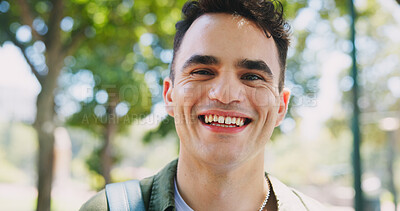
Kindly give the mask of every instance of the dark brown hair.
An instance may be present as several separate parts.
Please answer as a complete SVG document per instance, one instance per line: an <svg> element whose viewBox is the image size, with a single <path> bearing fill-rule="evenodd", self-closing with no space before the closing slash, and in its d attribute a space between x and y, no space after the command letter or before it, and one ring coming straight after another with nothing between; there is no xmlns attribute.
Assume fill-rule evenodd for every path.
<svg viewBox="0 0 400 211"><path fill-rule="evenodd" d="M174 41L173 56L171 67L170 76L171 80L174 81L174 61L184 36L186 32L194 21L203 14L210 13L225 13L239 15L257 24L264 32L268 38L272 36L278 49L281 71L278 88L279 88L279 93L283 89L286 65L286 60L289 42L289 26L283 17L283 7L280 1L254 0L191 0L186 2L182 9L183 19L176 24L176 32Z"/></svg>

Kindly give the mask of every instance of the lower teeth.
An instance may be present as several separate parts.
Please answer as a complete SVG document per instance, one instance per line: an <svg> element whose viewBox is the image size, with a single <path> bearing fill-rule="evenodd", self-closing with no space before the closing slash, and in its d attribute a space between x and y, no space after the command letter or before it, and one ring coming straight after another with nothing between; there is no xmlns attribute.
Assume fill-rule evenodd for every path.
<svg viewBox="0 0 400 211"><path fill-rule="evenodd" d="M221 127L227 127L232 128L237 126L234 125L225 125L213 123L211 123L211 125Z"/></svg>

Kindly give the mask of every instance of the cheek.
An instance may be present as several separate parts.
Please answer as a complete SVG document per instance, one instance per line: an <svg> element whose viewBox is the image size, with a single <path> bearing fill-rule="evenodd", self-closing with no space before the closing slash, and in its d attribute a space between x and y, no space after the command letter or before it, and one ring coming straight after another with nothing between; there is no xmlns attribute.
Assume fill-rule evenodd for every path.
<svg viewBox="0 0 400 211"><path fill-rule="evenodd" d="M175 105L176 105L174 111L176 124L191 124L197 120L197 116L194 115L196 108L199 104L199 102L201 98L201 94L203 90L201 86L197 85L194 83L187 83L175 88L176 92L174 93Z"/></svg>
<svg viewBox="0 0 400 211"><path fill-rule="evenodd" d="M258 88L256 89L251 89L246 91L248 99L252 104L254 106L258 108L262 109L266 111L277 109L279 108L279 95L275 96L269 89L265 88Z"/></svg>
<svg viewBox="0 0 400 211"><path fill-rule="evenodd" d="M180 87L179 92L176 93L176 97L180 99L180 103L179 105L191 110L193 106L194 107L199 107L206 106L209 102L208 94L210 89L212 88L212 85L201 83L190 82Z"/></svg>
<svg viewBox="0 0 400 211"><path fill-rule="evenodd" d="M188 83L183 86L179 87L178 92L176 92L176 98L179 99L179 105L188 106L192 105L195 100L199 98L198 90L199 88L190 83Z"/></svg>

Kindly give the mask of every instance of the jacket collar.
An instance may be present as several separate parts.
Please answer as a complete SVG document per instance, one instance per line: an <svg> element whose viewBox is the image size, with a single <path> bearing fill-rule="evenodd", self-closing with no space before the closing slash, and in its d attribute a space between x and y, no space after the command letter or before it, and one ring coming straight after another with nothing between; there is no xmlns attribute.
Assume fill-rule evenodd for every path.
<svg viewBox="0 0 400 211"><path fill-rule="evenodd" d="M175 210L174 191L174 179L176 175L177 168L177 164L178 160L176 159L170 163L154 176L153 185L152 184L151 195L149 205L149 211L171 210Z"/></svg>
<svg viewBox="0 0 400 211"><path fill-rule="evenodd" d="M278 210L282 211L291 210L301 211L306 210L302 200L300 198L293 189L290 188L284 184L276 178L272 176L267 174L267 176L271 183L271 185L277 200Z"/></svg>

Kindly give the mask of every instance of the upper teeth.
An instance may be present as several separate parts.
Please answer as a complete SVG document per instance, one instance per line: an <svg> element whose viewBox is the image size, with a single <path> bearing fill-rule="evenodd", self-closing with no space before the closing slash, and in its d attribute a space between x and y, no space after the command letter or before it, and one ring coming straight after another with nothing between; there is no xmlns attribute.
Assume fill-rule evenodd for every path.
<svg viewBox="0 0 400 211"><path fill-rule="evenodd" d="M243 126L244 124L244 118L238 117L227 117L215 115L211 115L211 114L209 115L205 115L205 123L209 123L216 122L222 124L236 124L238 126Z"/></svg>

